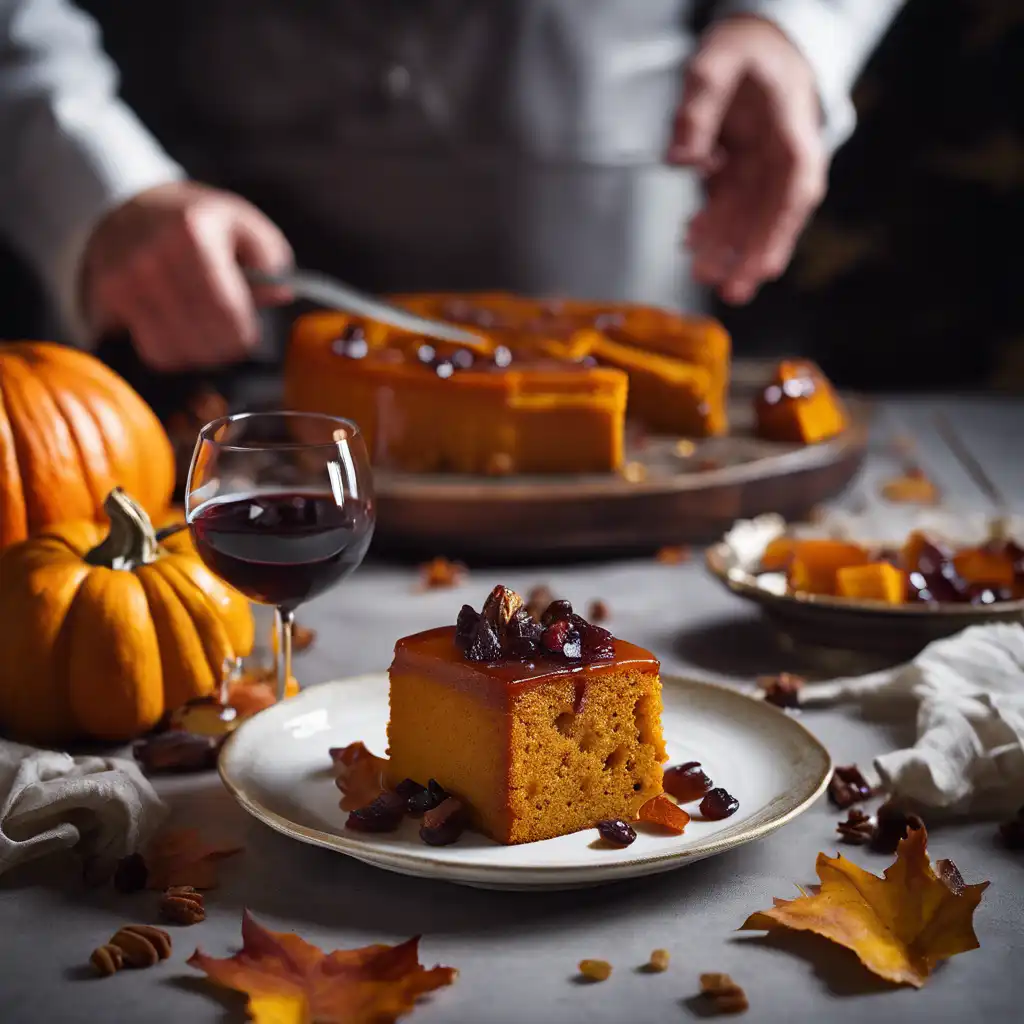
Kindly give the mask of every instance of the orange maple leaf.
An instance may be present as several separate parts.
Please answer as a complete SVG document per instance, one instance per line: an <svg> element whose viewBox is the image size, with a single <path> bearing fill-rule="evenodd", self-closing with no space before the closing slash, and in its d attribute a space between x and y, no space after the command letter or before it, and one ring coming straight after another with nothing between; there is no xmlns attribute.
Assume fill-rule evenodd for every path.
<svg viewBox="0 0 1024 1024"><path fill-rule="evenodd" d="M201 890L216 888L218 884L217 862L241 851L242 847L211 844L204 842L196 829L167 830L158 835L145 851L143 857L147 869L146 888L162 891L171 886L188 885Z"/></svg>
<svg viewBox="0 0 1024 1024"><path fill-rule="evenodd" d="M294 933L273 932L263 927L246 910L242 922L243 948L231 958L211 958L197 949L187 963L205 972L215 983L247 993L249 1015L258 1024L390 1024L413 1009L419 996L453 983L457 974L454 968L438 966L428 970L419 963L417 936L394 947L382 944L326 954Z"/></svg>
<svg viewBox="0 0 1024 1024"><path fill-rule="evenodd" d="M772 930L779 926L812 932L854 951L866 968L891 982L921 987L938 962L979 946L971 918L989 882L965 886L950 862L940 862L945 881L934 872L927 854L927 834L924 828L913 830L899 843L896 859L880 879L839 855L834 858L819 853L816 868L822 885L794 900L775 899L774 908L751 915L740 930Z"/></svg>

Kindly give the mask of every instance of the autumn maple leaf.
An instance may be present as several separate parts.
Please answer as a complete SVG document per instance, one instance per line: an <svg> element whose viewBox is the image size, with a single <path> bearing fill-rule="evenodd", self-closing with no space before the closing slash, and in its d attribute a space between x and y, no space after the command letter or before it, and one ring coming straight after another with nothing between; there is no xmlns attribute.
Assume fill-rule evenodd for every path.
<svg viewBox="0 0 1024 1024"><path fill-rule="evenodd" d="M157 836L145 851L144 858L147 869L146 887L150 889L161 890L171 886L188 885L198 889L212 889L218 886L217 862L239 852L241 847L205 843L196 829L166 830Z"/></svg>
<svg viewBox="0 0 1024 1024"><path fill-rule="evenodd" d="M772 909L752 914L740 930L771 930L780 927L813 932L854 951L867 969L891 982L921 987L939 961L980 946L971 922L988 882L965 886L951 862L940 862L947 880L940 879L933 870L927 854L927 834L924 828L913 830L899 843L896 860L879 879L838 854L834 859L819 853L816 868L821 884L812 894L791 900L776 899Z"/></svg>
<svg viewBox="0 0 1024 1024"><path fill-rule="evenodd" d="M390 1024L413 1009L419 996L453 983L457 973L453 968L438 966L428 970L418 962L418 936L395 946L377 945L326 954L297 935L270 931L256 922L246 910L242 922L243 948L232 957L221 959L209 957L197 949L187 963L205 972L214 982L247 993L250 1017L258 1024Z"/></svg>

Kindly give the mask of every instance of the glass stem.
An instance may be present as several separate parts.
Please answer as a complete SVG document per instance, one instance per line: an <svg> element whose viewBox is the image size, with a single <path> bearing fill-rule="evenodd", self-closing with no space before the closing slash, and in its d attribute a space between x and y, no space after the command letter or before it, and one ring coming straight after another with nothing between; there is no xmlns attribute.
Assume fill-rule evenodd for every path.
<svg viewBox="0 0 1024 1024"><path fill-rule="evenodd" d="M276 623L278 635L278 653L276 661L277 675L277 701L282 701L285 697L287 687L291 678L292 644L294 617L294 613L290 608L276 607Z"/></svg>

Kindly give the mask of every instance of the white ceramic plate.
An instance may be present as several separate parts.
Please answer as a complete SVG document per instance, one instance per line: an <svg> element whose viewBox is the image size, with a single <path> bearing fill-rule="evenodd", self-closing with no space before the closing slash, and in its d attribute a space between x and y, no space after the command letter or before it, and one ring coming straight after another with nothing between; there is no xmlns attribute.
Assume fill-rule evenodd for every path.
<svg viewBox="0 0 1024 1024"><path fill-rule="evenodd" d="M346 831L327 749L361 739L373 752L383 754L388 713L388 683L386 674L373 674L312 687L244 723L227 741L220 756L220 774L231 794L255 817L291 838L338 851L390 871L492 889L577 888L670 870L762 837L803 812L825 789L832 769L828 752L800 723L780 710L727 688L663 676L663 726L671 764L699 760L711 778L738 798L741 807L731 818L716 822L700 820L695 805L687 808L694 816L682 837L640 833L632 845L623 849L596 848L597 831L589 830L547 841L506 847L469 832L454 845L438 848L421 843L416 822L406 821L397 833L376 836Z"/></svg>

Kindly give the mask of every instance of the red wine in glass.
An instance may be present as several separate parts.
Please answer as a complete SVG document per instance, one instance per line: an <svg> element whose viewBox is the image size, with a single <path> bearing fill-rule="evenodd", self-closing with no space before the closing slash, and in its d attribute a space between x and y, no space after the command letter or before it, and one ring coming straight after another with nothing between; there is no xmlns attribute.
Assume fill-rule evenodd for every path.
<svg viewBox="0 0 1024 1024"><path fill-rule="evenodd" d="M198 554L212 571L255 603L274 605L279 636L276 647L279 700L291 678L291 639L295 608L338 584L361 564L372 538L375 516L372 475L364 441L357 425L340 417L290 411L240 413L215 420L201 429L192 460L186 492L186 516Z"/></svg>
<svg viewBox="0 0 1024 1024"><path fill-rule="evenodd" d="M261 493L213 499L196 508L191 521L193 539L199 555L214 572L255 602L291 609L333 587L361 564L373 533L372 509L366 501L347 500L340 506L332 493L289 492L285 493Z"/></svg>

